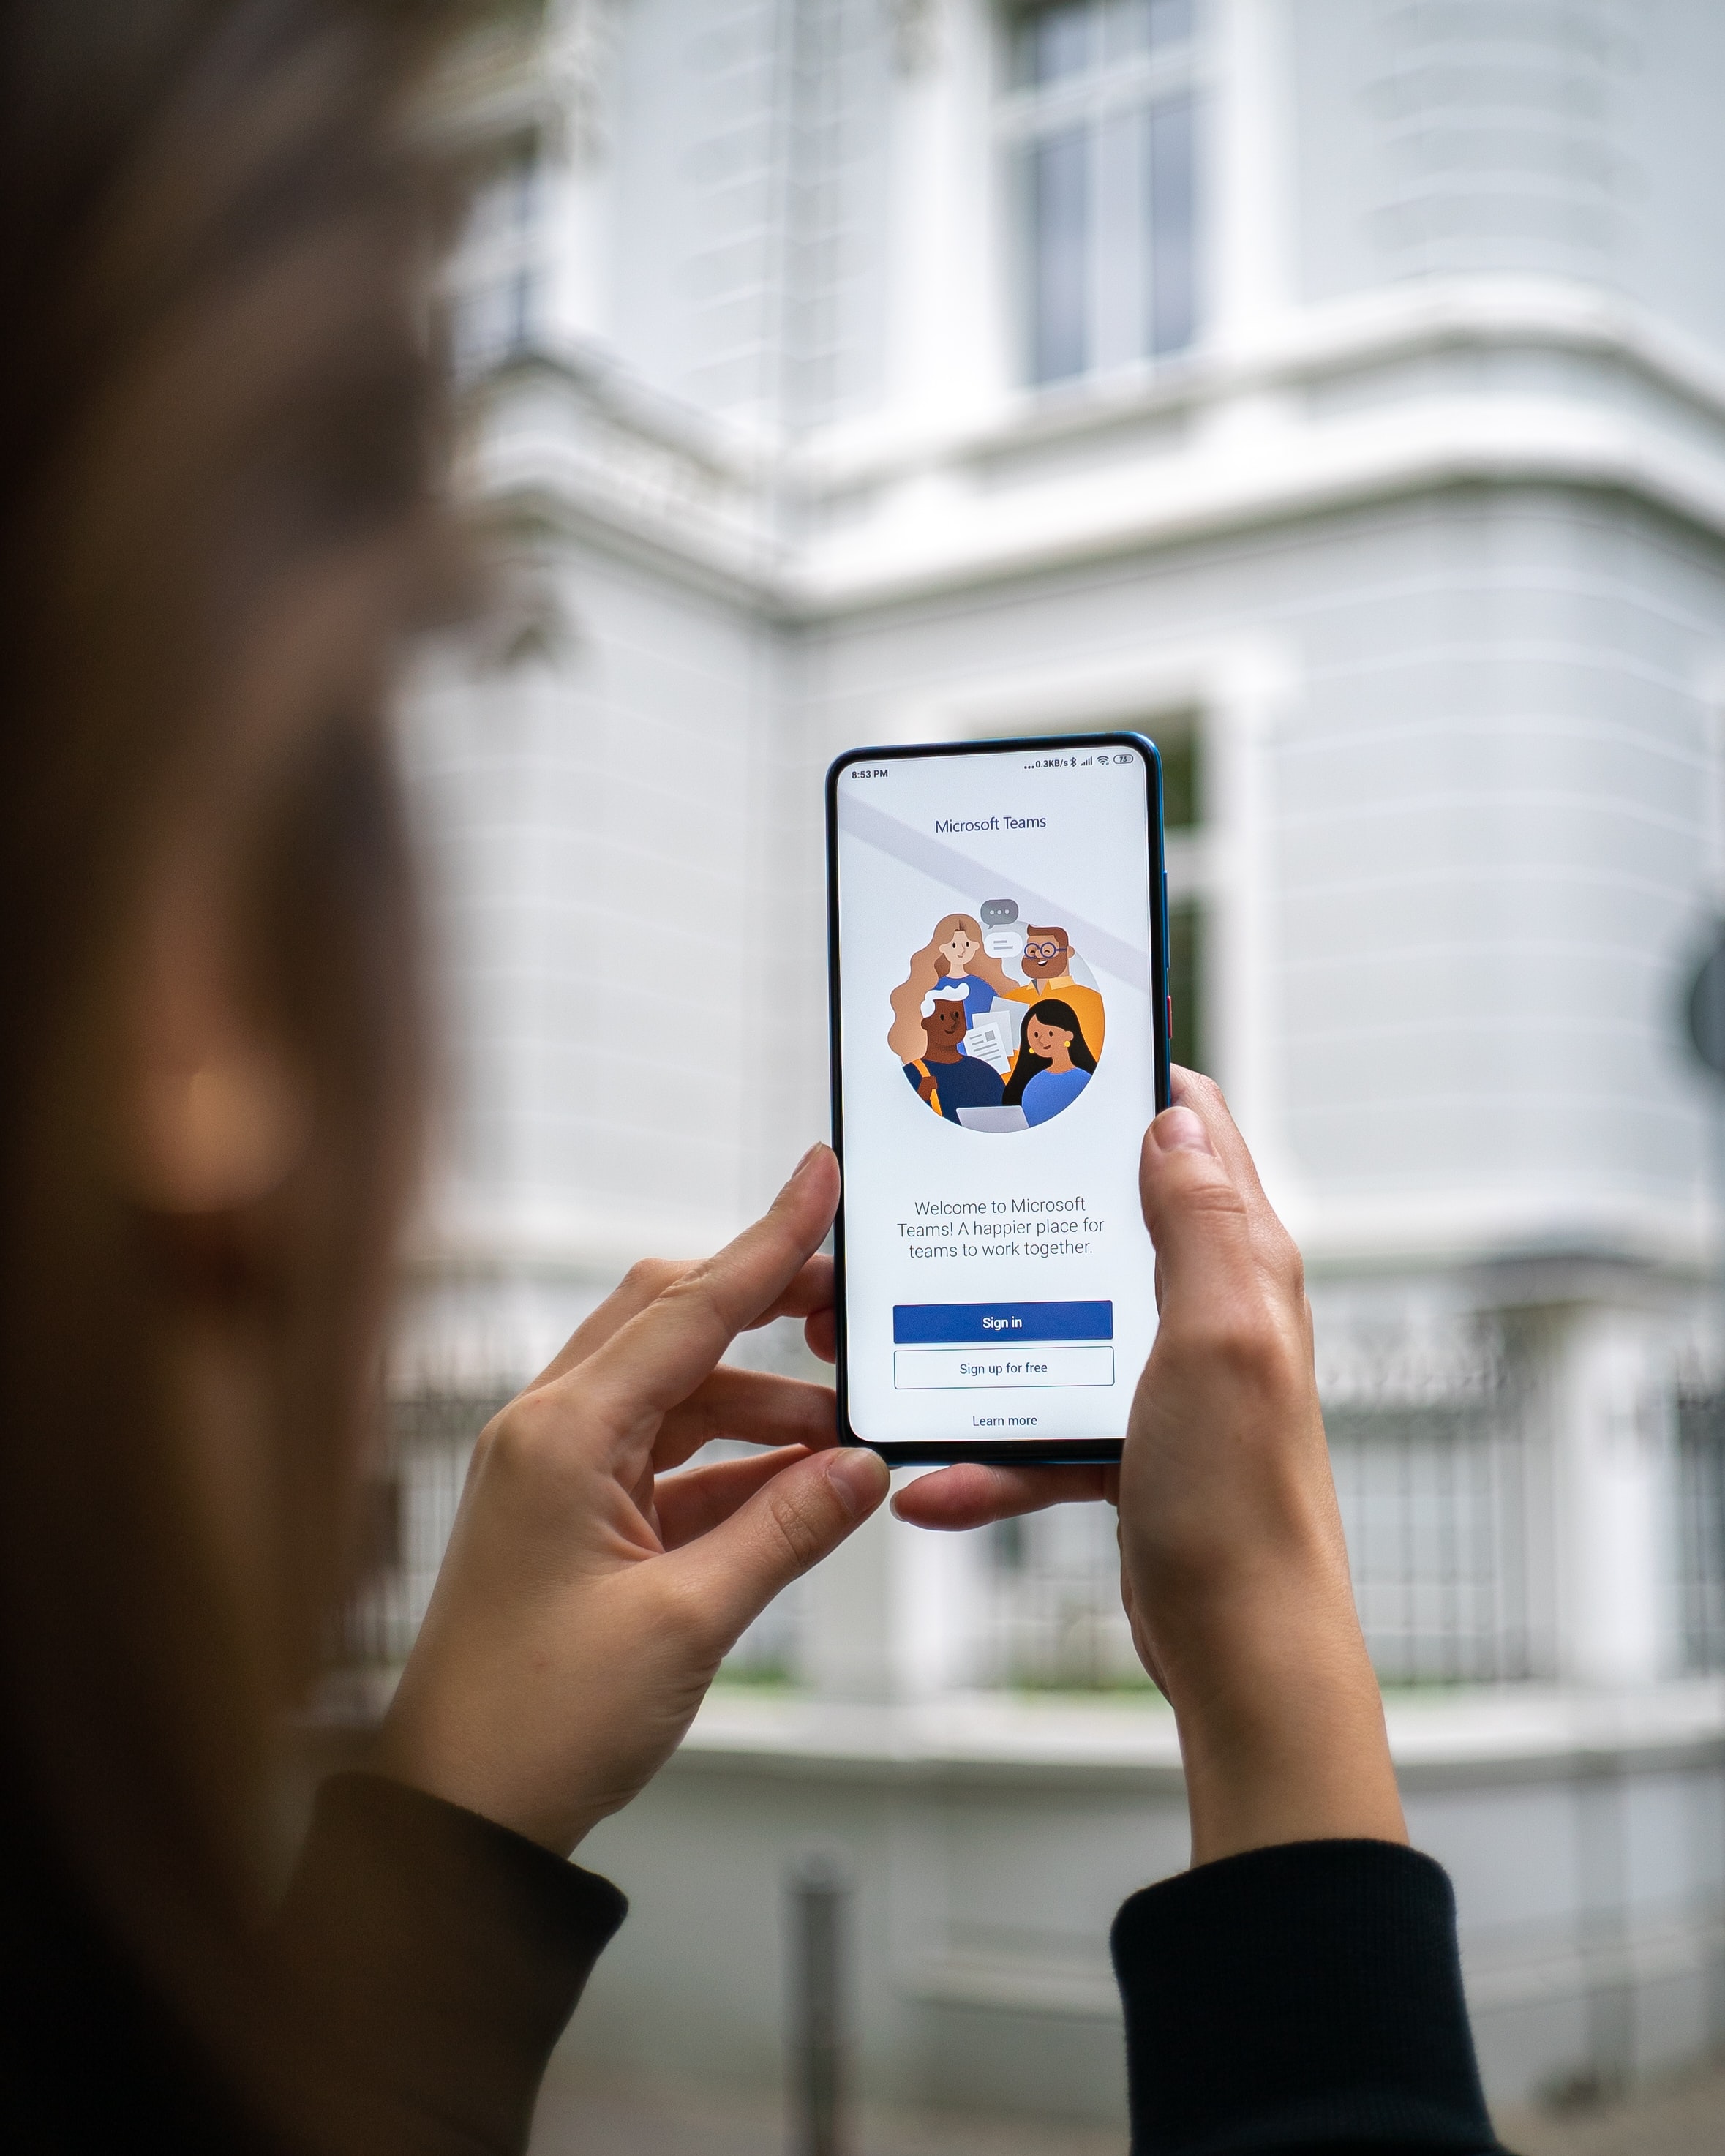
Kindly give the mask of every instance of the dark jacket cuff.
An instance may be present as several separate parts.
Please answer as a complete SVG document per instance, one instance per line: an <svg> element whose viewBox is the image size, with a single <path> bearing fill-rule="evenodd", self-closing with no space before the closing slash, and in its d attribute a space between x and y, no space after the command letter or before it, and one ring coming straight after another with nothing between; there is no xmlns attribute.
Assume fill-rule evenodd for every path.
<svg viewBox="0 0 1725 2156"><path fill-rule="evenodd" d="M385 1778L350 1773L332 1778L319 1791L311 1832L278 1922L277 1940L314 2013L358 2076L424 2132L409 2135L427 2147L503 2152L524 2148L541 2076L598 1956L623 1921L628 1904L615 1887L494 1822Z"/></svg>
<svg viewBox="0 0 1725 2156"><path fill-rule="evenodd" d="M1138 1892L1122 1907L1112 1930L1112 1953L1126 2010L1133 2156L1207 2156L1207 2152L1336 2148L1479 2152L1497 2148L1482 2095L1463 1995L1450 1882L1435 1861L1400 1845L1372 1841L1322 1841L1266 1848L1209 1864Z"/></svg>

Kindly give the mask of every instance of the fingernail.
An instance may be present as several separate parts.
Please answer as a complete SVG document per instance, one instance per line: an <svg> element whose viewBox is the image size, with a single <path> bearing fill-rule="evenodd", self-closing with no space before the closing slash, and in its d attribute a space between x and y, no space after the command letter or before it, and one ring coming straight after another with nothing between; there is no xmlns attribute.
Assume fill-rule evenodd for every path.
<svg viewBox="0 0 1725 2156"><path fill-rule="evenodd" d="M817 1142L809 1147L799 1160L787 1179L786 1188L803 1176L816 1157L825 1149L821 1142Z"/></svg>
<svg viewBox="0 0 1725 2156"><path fill-rule="evenodd" d="M1206 1127L1194 1111L1180 1106L1172 1106L1156 1117L1151 1127L1159 1150L1168 1152L1187 1150L1207 1155L1214 1152Z"/></svg>
<svg viewBox="0 0 1725 2156"><path fill-rule="evenodd" d="M890 1483L890 1471L878 1454L865 1448L853 1447L835 1451L828 1462L827 1472L836 1494L854 1518L874 1509Z"/></svg>

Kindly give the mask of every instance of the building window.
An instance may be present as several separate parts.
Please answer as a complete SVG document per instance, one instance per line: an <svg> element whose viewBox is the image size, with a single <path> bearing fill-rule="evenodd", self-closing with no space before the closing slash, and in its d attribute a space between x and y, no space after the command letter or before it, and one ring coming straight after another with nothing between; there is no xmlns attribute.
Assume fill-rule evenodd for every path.
<svg viewBox="0 0 1725 2156"><path fill-rule="evenodd" d="M1194 144L1195 0L1053 0L1020 14L1013 23L1011 67L1001 115L1019 209L1026 367L1037 384L1070 379L1178 352L1195 336Z"/></svg>
<svg viewBox="0 0 1725 2156"><path fill-rule="evenodd" d="M1725 1393L1694 1391L1680 1396L1677 1411L1680 1549L1679 1600L1686 1667L1697 1671L1725 1671Z"/></svg>
<svg viewBox="0 0 1725 2156"><path fill-rule="evenodd" d="M1168 840L1169 992L1173 1006L1172 1056L1174 1062L1189 1069L1208 1070L1204 1025L1205 914L1208 851L1204 844L1199 735L1195 722L1179 728L1150 728L1158 742L1163 767L1164 828Z"/></svg>
<svg viewBox="0 0 1725 2156"><path fill-rule="evenodd" d="M544 280L542 248L545 170L536 143L522 142L478 177L449 271L451 355L457 374L468 377L533 346L540 340Z"/></svg>

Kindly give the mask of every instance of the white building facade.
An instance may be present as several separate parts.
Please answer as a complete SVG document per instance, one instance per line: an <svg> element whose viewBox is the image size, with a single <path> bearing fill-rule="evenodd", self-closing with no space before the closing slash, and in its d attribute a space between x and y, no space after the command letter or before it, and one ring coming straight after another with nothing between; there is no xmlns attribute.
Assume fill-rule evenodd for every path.
<svg viewBox="0 0 1725 2156"><path fill-rule="evenodd" d="M468 406L461 475L507 567L487 648L427 675L405 726L444 966L449 1111L400 1348L403 1566L382 1649L401 1645L471 1432L638 1254L705 1250L751 1215L827 1120L819 776L843 747L1132 723L1168 752L1179 1051L1219 1076L1311 1268L1326 1405L1363 1617L1385 1681L1416 1835L1453 1869L1488 2082L1502 2093L1635 2073L1725 2035L1725 1416L1719 1409L1721 1102L1685 1045L1683 994L1725 905L1725 11L1700 0L572 0L499 33L451 91L482 178L451 292ZM738 1668L797 1680L721 1697L661 1786L592 1845L637 1902L578 2019L571 2058L656 2071L669 2012L689 2074L770 2076L780 2023L779 1867L802 1837L843 1841L856 1871L860 2074L880 2092L1106 2114L1122 2100L1105 1928L1123 1893L1184 1861L1176 1758L1165 1715L1131 1692L1102 1520L1070 1512L992 1537L936 1542L880 1522L759 1628Z"/></svg>

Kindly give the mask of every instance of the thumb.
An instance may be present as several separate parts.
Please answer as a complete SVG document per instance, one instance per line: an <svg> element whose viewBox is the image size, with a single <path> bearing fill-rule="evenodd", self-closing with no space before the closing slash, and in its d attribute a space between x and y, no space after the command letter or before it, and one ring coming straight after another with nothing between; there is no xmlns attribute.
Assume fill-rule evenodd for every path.
<svg viewBox="0 0 1725 2156"><path fill-rule="evenodd" d="M1176 1104L1158 1115L1146 1133L1141 1156L1140 1184L1145 1220L1158 1258L1163 1322L1183 1305L1228 1301L1254 1276L1249 1209L1202 1116L1191 1106Z"/></svg>
<svg viewBox="0 0 1725 2156"><path fill-rule="evenodd" d="M890 1471L878 1455L864 1448L834 1448L815 1454L785 1468L725 1522L668 1558L730 1640L734 1640L778 1592L823 1559L878 1508L890 1488Z"/></svg>

